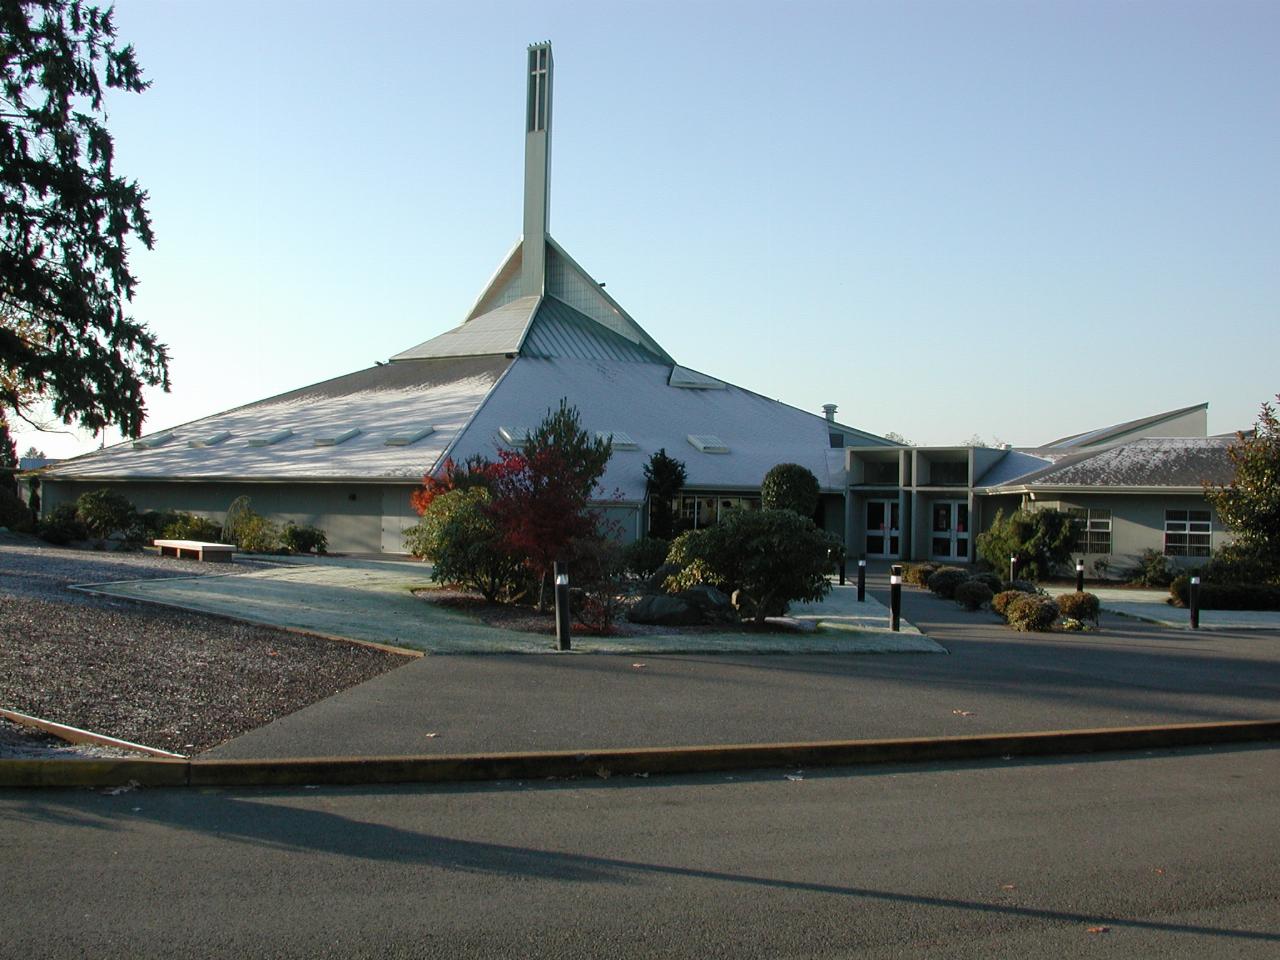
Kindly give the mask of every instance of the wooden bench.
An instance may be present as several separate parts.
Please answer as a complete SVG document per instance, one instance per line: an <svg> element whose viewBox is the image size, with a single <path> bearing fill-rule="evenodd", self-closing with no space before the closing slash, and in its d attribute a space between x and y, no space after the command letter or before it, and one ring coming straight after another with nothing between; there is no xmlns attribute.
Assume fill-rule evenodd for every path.
<svg viewBox="0 0 1280 960"><path fill-rule="evenodd" d="M159 548L161 556L166 556L210 562L231 562L235 545L218 543L183 540L170 540L158 539L153 542Z"/></svg>

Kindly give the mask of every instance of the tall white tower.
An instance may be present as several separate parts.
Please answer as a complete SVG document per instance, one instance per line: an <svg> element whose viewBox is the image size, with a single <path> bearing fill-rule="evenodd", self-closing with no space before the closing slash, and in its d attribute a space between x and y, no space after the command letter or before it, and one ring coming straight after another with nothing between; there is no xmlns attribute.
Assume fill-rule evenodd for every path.
<svg viewBox="0 0 1280 960"><path fill-rule="evenodd" d="M550 42L543 42L529 46L528 57L523 236L521 282L521 293L526 296L536 296L545 293L546 271L546 248L548 236L550 142L552 111L552 83L553 65Z"/></svg>

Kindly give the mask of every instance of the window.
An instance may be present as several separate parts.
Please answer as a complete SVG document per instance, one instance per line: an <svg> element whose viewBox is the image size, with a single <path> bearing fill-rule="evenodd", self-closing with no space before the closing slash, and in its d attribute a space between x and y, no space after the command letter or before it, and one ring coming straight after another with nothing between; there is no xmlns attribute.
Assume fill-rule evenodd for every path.
<svg viewBox="0 0 1280 960"><path fill-rule="evenodd" d="M761 506L760 498L734 495L696 495L684 494L675 500L675 525L677 532L690 529L709 527L727 516L730 511L741 509L750 510L759 510Z"/></svg>
<svg viewBox="0 0 1280 960"><path fill-rule="evenodd" d="M949 461L932 461L930 464L929 485L965 485L968 481L968 463L964 461L959 462Z"/></svg>
<svg viewBox="0 0 1280 960"><path fill-rule="evenodd" d="M1209 510L1165 510L1164 554L1168 556L1181 557L1210 557L1211 525Z"/></svg>
<svg viewBox="0 0 1280 960"><path fill-rule="evenodd" d="M1093 508L1071 508L1067 511L1071 516L1074 533L1073 552L1085 554L1110 554L1112 550L1111 542L1112 526L1111 511L1107 509Z"/></svg>

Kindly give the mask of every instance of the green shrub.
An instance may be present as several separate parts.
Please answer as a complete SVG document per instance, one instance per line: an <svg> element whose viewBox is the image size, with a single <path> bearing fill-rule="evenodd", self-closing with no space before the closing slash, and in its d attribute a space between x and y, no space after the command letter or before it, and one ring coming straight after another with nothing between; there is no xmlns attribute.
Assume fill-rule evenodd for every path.
<svg viewBox="0 0 1280 960"><path fill-rule="evenodd" d="M696 584L691 579L717 587L729 595L740 589L758 621L785 612L788 602L820 600L831 589L826 577L832 566L832 553L839 541L817 529L813 521L788 510L765 509L758 511L738 510L711 527L685 532L673 541L667 560L682 567L680 573L668 579L669 588L686 589Z"/></svg>
<svg viewBox="0 0 1280 960"><path fill-rule="evenodd" d="M1061 616L1080 621L1090 621L1096 624L1099 620L1100 610L1100 601L1096 595L1086 592L1072 592L1059 595L1056 599Z"/></svg>
<svg viewBox="0 0 1280 960"><path fill-rule="evenodd" d="M1271 584L1280 585L1280 567L1267 550L1254 544L1234 542L1222 547L1201 571L1202 581L1223 584L1241 583L1246 584Z"/></svg>
<svg viewBox="0 0 1280 960"><path fill-rule="evenodd" d="M222 535L225 542L241 546L242 526L258 515L252 510L249 496L240 496L232 500L225 514L222 526Z"/></svg>
<svg viewBox="0 0 1280 960"><path fill-rule="evenodd" d="M927 586L928 578L939 569L941 565L931 562L909 563L904 566L903 578L905 583L911 584L923 587Z"/></svg>
<svg viewBox="0 0 1280 960"><path fill-rule="evenodd" d="M1199 608L1206 610L1280 610L1280 586L1265 584L1229 584L1201 583L1199 595ZM1176 578L1170 586L1170 594L1179 606L1189 607L1189 577L1185 575Z"/></svg>
<svg viewBox="0 0 1280 960"><path fill-rule="evenodd" d="M289 520L281 532L280 537L283 548L293 553L314 553L322 555L327 553L327 534L322 529L308 525L297 525Z"/></svg>
<svg viewBox="0 0 1280 960"><path fill-rule="evenodd" d="M765 476L761 488L761 505L764 510L790 510L805 518L812 518L816 512L820 497L820 490L817 478L804 466L792 463L782 463L771 468Z"/></svg>
<svg viewBox="0 0 1280 960"><path fill-rule="evenodd" d="M129 530L133 525L136 512L131 502L121 494L106 488L84 493L77 499L75 507L80 520L89 534L100 539L105 539L114 533Z"/></svg>
<svg viewBox="0 0 1280 960"><path fill-rule="evenodd" d="M1073 533L1070 515L1056 510L1043 509L1039 510L1019 510L1007 517L1000 510L989 529L976 538L977 553L993 570L1008 570L1011 555L1018 557L1019 570L1033 580L1045 579L1070 559L1073 540Z"/></svg>
<svg viewBox="0 0 1280 960"><path fill-rule="evenodd" d="M57 506L38 522L36 529L37 536L55 545L64 545L71 542L87 539L88 533L83 523L79 518L75 504L68 502Z"/></svg>
<svg viewBox="0 0 1280 960"><path fill-rule="evenodd" d="M1026 592L1014 589L1011 589L995 594L990 602L992 610L1003 617L1007 617L1007 608L1013 601L1028 595Z"/></svg>
<svg viewBox="0 0 1280 960"><path fill-rule="evenodd" d="M1022 579L1014 579L1016 580L1007 581L1002 584L1004 591L1013 591L1030 594L1035 594L1040 592L1038 587L1031 581Z"/></svg>
<svg viewBox="0 0 1280 960"><path fill-rule="evenodd" d="M0 488L0 526L16 532L31 532L35 526L35 520L29 507L15 494L7 488Z"/></svg>
<svg viewBox="0 0 1280 960"><path fill-rule="evenodd" d="M624 570L633 576L643 579L650 577L665 563L670 547L670 541L657 537L645 537L626 545L622 550L622 562Z"/></svg>
<svg viewBox="0 0 1280 960"><path fill-rule="evenodd" d="M970 579L983 584L990 589L993 594L997 593L1004 589L1004 582L1000 576L991 572L980 572L975 574L971 575Z"/></svg>
<svg viewBox="0 0 1280 960"><path fill-rule="evenodd" d="M1005 617L1008 623L1013 629L1024 632L1046 632L1052 630L1060 615L1058 605L1051 599L1044 596L1029 594L1023 594L1009 603L1005 609Z"/></svg>
<svg viewBox="0 0 1280 960"><path fill-rule="evenodd" d="M960 568L943 566L936 571L928 578L927 585L928 589L936 595L946 599L954 598L956 588L969 579L968 571Z"/></svg>
<svg viewBox="0 0 1280 960"><path fill-rule="evenodd" d="M282 552L280 528L266 517L252 512L240 519L236 544L241 551L248 553L270 554Z"/></svg>
<svg viewBox="0 0 1280 960"><path fill-rule="evenodd" d="M1177 573L1164 554L1148 547L1139 555L1136 568L1132 572L1129 580L1131 584L1150 587L1167 587L1172 583Z"/></svg>
<svg viewBox="0 0 1280 960"><path fill-rule="evenodd" d="M223 527L214 521L198 515L179 511L171 517L160 532L160 539L180 539L207 542L220 542Z"/></svg>
<svg viewBox="0 0 1280 960"><path fill-rule="evenodd" d="M405 545L414 556L430 559L433 565L432 577L436 582L457 584L477 590L488 600L514 599L525 590L520 560L507 550L503 534L485 509L491 500L488 490L479 486L454 489L434 496L425 510L419 523L405 531Z"/></svg>
<svg viewBox="0 0 1280 960"><path fill-rule="evenodd" d="M958 604L967 610L974 611L991 602L994 596L992 590L986 584L975 579L968 579L954 588L954 598Z"/></svg>

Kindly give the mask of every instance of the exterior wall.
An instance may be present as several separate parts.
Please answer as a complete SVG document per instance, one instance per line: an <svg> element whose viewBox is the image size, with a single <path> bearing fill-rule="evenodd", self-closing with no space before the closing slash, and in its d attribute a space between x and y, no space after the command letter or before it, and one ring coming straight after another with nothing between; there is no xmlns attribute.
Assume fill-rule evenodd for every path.
<svg viewBox="0 0 1280 960"><path fill-rule="evenodd" d="M1191 494L1074 494L1051 500L1037 500L1035 506L1065 510L1072 508L1097 508L1110 510L1112 522L1112 551L1110 555L1084 554L1087 571L1097 573L1092 564L1103 558L1109 563L1105 575L1115 578L1124 578L1137 564L1139 555L1148 548L1163 554L1165 510L1209 510L1211 517L1210 550L1215 552L1231 540L1215 511L1203 496ZM1205 557L1171 557L1167 558L1173 566L1190 567L1204 565Z"/></svg>
<svg viewBox="0 0 1280 960"><path fill-rule="evenodd" d="M269 484L47 481L42 486L42 512L47 512L59 504L74 500L83 493L104 487L117 489L140 510L182 510L220 521L233 498L248 495L253 509L278 523L292 522L317 526L327 533L331 552L379 553L384 551L384 506L394 505L393 519L415 518L408 504L409 493L417 484Z"/></svg>

